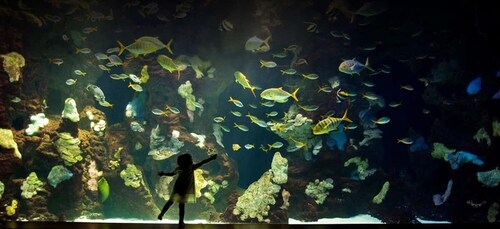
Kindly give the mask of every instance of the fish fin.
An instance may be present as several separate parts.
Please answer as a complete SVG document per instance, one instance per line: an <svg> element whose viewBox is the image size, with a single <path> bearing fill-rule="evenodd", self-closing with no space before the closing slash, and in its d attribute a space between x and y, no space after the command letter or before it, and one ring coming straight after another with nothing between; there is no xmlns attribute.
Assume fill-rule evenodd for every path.
<svg viewBox="0 0 500 229"><path fill-rule="evenodd" d="M299 101L297 97L297 92L298 92L300 88L299 88L295 89L295 90L291 95L291 96L297 103Z"/></svg>
<svg viewBox="0 0 500 229"><path fill-rule="evenodd" d="M165 47L170 54L173 55L173 51L171 49L171 47L170 47L173 41L173 38L171 38L167 44L166 43Z"/></svg>
<svg viewBox="0 0 500 229"><path fill-rule="evenodd" d="M254 97L256 97L255 92L254 94L255 87L254 86L250 86L250 88L249 88L251 91Z"/></svg>
<svg viewBox="0 0 500 229"><path fill-rule="evenodd" d="M368 56L365 62L364 67L373 72L375 71L369 66L369 58Z"/></svg>
<svg viewBox="0 0 500 229"><path fill-rule="evenodd" d="M347 116L348 110L347 108L342 118L340 119L348 122L352 122L352 120L350 120Z"/></svg>
<svg viewBox="0 0 500 229"><path fill-rule="evenodd" d="M120 49L118 55L119 57L123 52L125 50L125 46L119 41L116 42L120 45L119 46Z"/></svg>
<svg viewBox="0 0 500 229"><path fill-rule="evenodd" d="M81 51L81 49L77 48L76 49L76 54L80 53Z"/></svg>
<svg viewBox="0 0 500 229"><path fill-rule="evenodd" d="M265 45L270 46L269 43L268 43L272 36L270 35L263 41Z"/></svg>

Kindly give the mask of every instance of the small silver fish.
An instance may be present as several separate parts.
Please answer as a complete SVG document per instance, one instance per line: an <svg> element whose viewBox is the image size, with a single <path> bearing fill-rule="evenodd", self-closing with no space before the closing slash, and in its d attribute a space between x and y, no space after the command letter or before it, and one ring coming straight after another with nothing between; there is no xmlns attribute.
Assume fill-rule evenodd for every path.
<svg viewBox="0 0 500 229"><path fill-rule="evenodd" d="M77 81L77 79L73 79L69 78L71 79L66 80L65 84L66 82L66 85L74 85Z"/></svg>

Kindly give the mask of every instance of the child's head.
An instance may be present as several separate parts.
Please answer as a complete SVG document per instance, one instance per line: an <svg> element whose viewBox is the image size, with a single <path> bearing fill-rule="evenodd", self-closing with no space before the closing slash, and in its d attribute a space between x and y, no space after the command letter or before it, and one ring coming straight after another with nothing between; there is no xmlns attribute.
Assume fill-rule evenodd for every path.
<svg viewBox="0 0 500 229"><path fill-rule="evenodd" d="M182 167L186 167L192 165L193 163L191 155L186 153L187 154L182 154L178 156L177 161L178 166Z"/></svg>

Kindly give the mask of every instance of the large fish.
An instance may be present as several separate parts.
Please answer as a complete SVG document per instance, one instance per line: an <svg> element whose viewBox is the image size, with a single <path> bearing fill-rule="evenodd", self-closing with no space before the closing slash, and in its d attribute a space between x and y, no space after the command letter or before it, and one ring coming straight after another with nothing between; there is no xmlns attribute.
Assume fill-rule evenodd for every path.
<svg viewBox="0 0 500 229"><path fill-rule="evenodd" d="M173 55L173 53L170 46L171 46L173 39L170 39L168 43L164 44L156 37L155 37L144 36L134 41L135 42L127 46L125 46L119 41L117 41L120 47L120 50L118 54L119 56L124 50L128 50L135 57L139 56L140 55L144 55L155 52L161 49L166 48L169 53Z"/></svg>
<svg viewBox="0 0 500 229"><path fill-rule="evenodd" d="M298 102L298 99L296 95L299 89L298 87L293 93L289 93L289 92L283 90L282 87L278 87L280 88L269 88L265 90L260 94L261 98L268 100L279 102L283 102L287 100L290 96L291 97L296 101Z"/></svg>
<svg viewBox="0 0 500 229"><path fill-rule="evenodd" d="M243 73L239 71L234 72L235 80L238 84L242 85L244 89L247 88L249 88L254 96L255 98L256 96L254 92L255 88L255 87L251 85L249 81Z"/></svg>
<svg viewBox="0 0 500 229"><path fill-rule="evenodd" d="M339 118L333 117L328 117L318 122L313 128L313 134L316 135L326 134L332 131L337 129L339 125L342 121L353 122L347 116L347 108L343 116L344 117Z"/></svg>
<svg viewBox="0 0 500 229"><path fill-rule="evenodd" d="M270 46L268 43L271 37L272 36L269 36L264 40L261 39L256 36L253 36L246 41L245 46L245 50L250 51L255 53L258 52L266 52L270 50Z"/></svg>
<svg viewBox="0 0 500 229"><path fill-rule="evenodd" d="M359 75L360 72L365 68L366 68L373 72L374 70L370 67L369 66L369 58L367 58L365 64L363 64L359 62L354 58L349 60L344 60L339 66L339 71L344 73L352 75L355 74Z"/></svg>

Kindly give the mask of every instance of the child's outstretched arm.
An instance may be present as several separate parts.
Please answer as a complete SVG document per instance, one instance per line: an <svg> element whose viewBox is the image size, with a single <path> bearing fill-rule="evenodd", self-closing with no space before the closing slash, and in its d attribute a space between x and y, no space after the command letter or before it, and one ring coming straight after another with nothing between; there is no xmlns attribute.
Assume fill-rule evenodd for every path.
<svg viewBox="0 0 500 229"><path fill-rule="evenodd" d="M214 154L212 155L208 158L194 165L194 169L196 169L209 162L216 159L217 158L217 154Z"/></svg>

